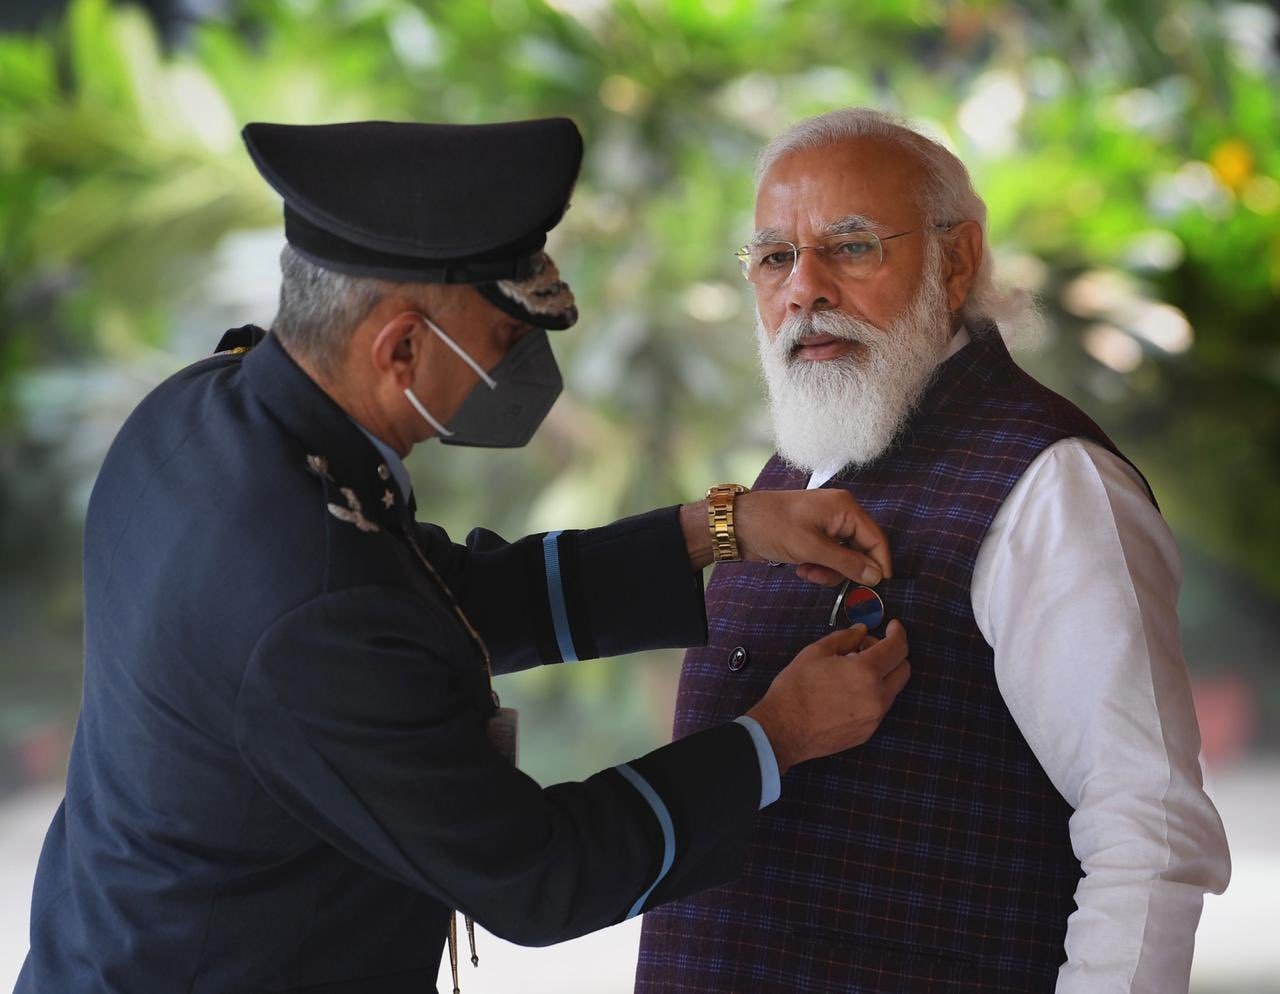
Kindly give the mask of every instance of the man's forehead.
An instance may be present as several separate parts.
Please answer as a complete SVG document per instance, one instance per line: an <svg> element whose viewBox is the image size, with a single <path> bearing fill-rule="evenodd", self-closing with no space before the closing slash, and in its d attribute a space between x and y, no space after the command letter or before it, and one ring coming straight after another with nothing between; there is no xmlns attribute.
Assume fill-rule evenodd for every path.
<svg viewBox="0 0 1280 994"><path fill-rule="evenodd" d="M808 175L820 180L837 178L849 173L855 173L869 181L880 177L891 178L906 172L915 173L921 166L918 156L909 148L901 143L879 136L858 136L831 141L820 145L795 148L781 154L772 162L761 177L761 189L777 174Z"/></svg>
<svg viewBox="0 0 1280 994"><path fill-rule="evenodd" d="M806 231L840 233L840 225L854 231L859 227L879 233L883 227L894 227L918 213L916 192L921 180L919 162L903 147L880 139L858 138L823 147L798 149L780 156L763 174L757 194L754 220L758 233L768 231L785 236L785 232L802 226Z"/></svg>

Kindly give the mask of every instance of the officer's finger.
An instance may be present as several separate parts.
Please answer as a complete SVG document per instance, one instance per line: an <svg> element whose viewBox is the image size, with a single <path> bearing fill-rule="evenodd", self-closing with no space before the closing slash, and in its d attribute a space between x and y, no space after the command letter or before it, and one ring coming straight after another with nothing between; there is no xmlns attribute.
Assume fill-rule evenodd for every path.
<svg viewBox="0 0 1280 994"><path fill-rule="evenodd" d="M886 702L891 701L896 698L909 680L911 673L911 667L909 661L904 659L890 673L886 675L881 685L884 692Z"/></svg>
<svg viewBox="0 0 1280 994"><path fill-rule="evenodd" d="M878 584L886 574L885 567L870 556L840 543L825 535L815 535L801 552L804 568L810 571L823 570L823 579L817 581L829 586L847 579L870 586Z"/></svg>
<svg viewBox="0 0 1280 994"><path fill-rule="evenodd" d="M832 520L833 527L827 532L845 545L864 552L869 560L878 568L884 577L892 576L892 567L888 539L882 529L857 503L850 495L842 494L848 500L842 501Z"/></svg>
<svg viewBox="0 0 1280 994"><path fill-rule="evenodd" d="M813 643L803 651L823 655L847 655L856 651L858 646L866 636L867 628L862 624L857 624L850 628L836 630Z"/></svg>
<svg viewBox="0 0 1280 994"><path fill-rule="evenodd" d="M853 535L845 539L859 548L863 549L871 562L877 567L884 578L892 577L892 566L888 540L877 524L862 512L856 517L859 523Z"/></svg>
<svg viewBox="0 0 1280 994"><path fill-rule="evenodd" d="M843 583L847 578L838 571L827 567L806 563L796 567L795 573L798 578L819 585L833 587Z"/></svg>
<svg viewBox="0 0 1280 994"><path fill-rule="evenodd" d="M811 491L804 502L794 501L782 508L796 527L784 529L789 535L785 551L786 560L834 571L847 578L873 586L891 571L887 539L880 528L849 494L841 491ZM833 582L833 578L828 576L816 582Z"/></svg>
<svg viewBox="0 0 1280 994"><path fill-rule="evenodd" d="M859 657L871 663L882 678L886 676L908 656L908 645L905 630L899 621L890 621L884 638L874 645L860 653Z"/></svg>

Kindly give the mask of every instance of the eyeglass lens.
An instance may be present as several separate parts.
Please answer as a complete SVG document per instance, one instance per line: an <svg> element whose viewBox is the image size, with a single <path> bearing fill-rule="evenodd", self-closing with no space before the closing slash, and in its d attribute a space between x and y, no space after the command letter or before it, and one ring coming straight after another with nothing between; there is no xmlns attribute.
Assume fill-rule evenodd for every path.
<svg viewBox="0 0 1280 994"><path fill-rule="evenodd" d="M784 241L756 244L744 247L739 256L744 276L751 282L768 286L785 282L794 273L801 251L812 251L822 257L827 264L839 270L843 276L868 277L881 263L883 256L881 240L871 231L828 237L817 244L800 246Z"/></svg>

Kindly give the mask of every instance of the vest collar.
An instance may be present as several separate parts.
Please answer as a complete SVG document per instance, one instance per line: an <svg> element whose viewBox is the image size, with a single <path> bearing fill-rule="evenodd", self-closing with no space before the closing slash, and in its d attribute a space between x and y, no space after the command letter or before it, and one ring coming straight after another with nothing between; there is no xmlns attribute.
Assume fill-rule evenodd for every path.
<svg viewBox="0 0 1280 994"><path fill-rule="evenodd" d="M948 358L939 367L937 373L904 431L909 432L911 422L955 405L984 392L992 382L1016 368L998 329L993 323L986 323L971 333L971 341Z"/></svg>

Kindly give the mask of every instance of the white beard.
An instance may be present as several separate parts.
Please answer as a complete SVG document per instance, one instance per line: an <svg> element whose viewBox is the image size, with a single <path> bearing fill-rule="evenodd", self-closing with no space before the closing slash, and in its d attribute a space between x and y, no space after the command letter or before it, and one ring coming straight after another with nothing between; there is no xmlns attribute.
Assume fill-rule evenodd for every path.
<svg viewBox="0 0 1280 994"><path fill-rule="evenodd" d="M883 330L838 311L824 311L787 318L771 342L757 310L756 323L758 351L768 393L777 451L789 465L807 472L839 470L872 462L889 447L915 410L946 353L950 335L949 313L939 265L926 263L927 277L908 307ZM861 342L863 349L836 359L815 361L792 358L792 351L802 338L817 333Z"/></svg>

